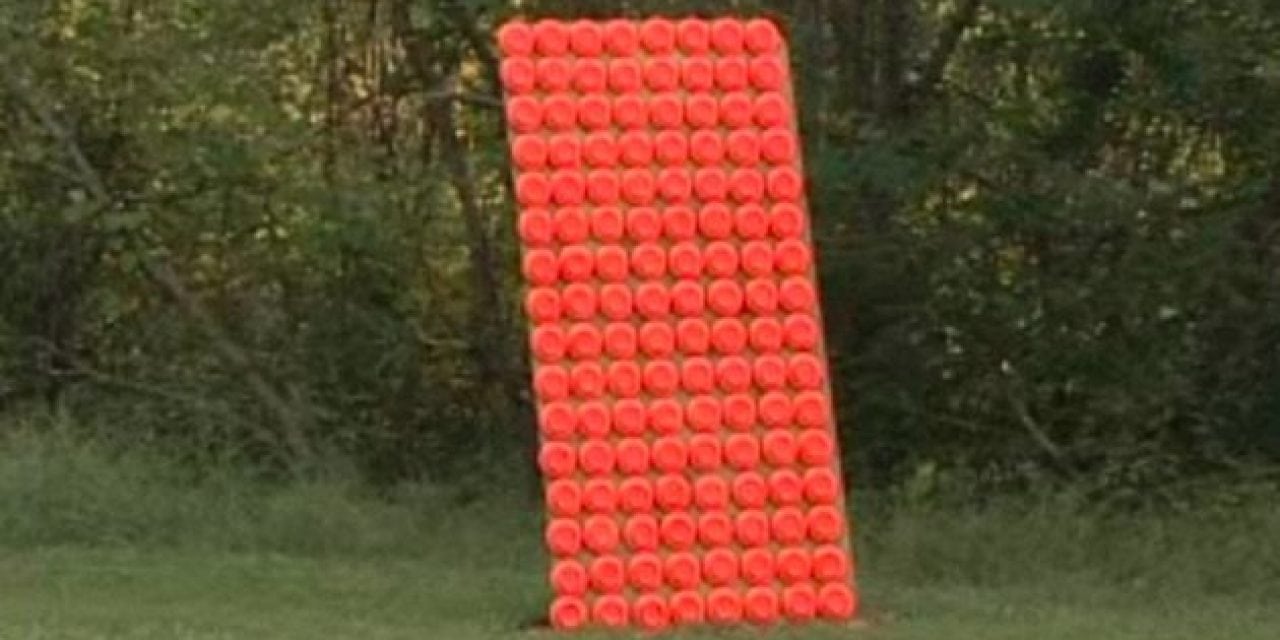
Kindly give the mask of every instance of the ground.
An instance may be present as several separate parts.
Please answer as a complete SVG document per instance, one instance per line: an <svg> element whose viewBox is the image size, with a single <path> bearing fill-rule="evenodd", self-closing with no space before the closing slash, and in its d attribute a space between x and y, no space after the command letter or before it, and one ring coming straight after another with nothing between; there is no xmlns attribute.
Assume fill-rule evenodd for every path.
<svg viewBox="0 0 1280 640"><path fill-rule="evenodd" d="M453 640L535 638L543 632L522 629L539 611L544 594L538 566L513 566L505 557L486 562L468 558L452 564L442 556L410 559L294 556L223 551L56 548L0 552L0 639L58 639L201 640L255 638L313 640L317 638L374 640L437 638ZM859 628L774 629L769 638L965 639L1160 640L1273 640L1280 636L1280 608L1247 598L1201 595L1193 599L1170 596L1139 579L1129 584L1093 584L1078 577L1043 575L1009 585L923 584L878 575L866 569L863 578L869 620ZM669 636L676 639L762 637L756 630L740 631L688 631Z"/></svg>

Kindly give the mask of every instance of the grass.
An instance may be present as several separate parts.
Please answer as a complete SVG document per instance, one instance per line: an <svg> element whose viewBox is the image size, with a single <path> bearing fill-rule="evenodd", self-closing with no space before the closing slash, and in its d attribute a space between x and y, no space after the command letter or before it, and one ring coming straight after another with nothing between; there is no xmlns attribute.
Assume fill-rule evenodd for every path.
<svg viewBox="0 0 1280 640"><path fill-rule="evenodd" d="M58 433L37 436L18 429L0 441L0 639L49 639L436 638L453 640L538 638L526 625L540 616L547 597L534 510L510 496L461 505L446 491L413 485L381 495L342 479L272 487L235 468L196 479L182 466L155 455L122 452ZM1280 630L1280 510L1273 499L1172 513L1090 514L1048 500L998 503L984 508L860 505L859 559L867 622L862 627L683 632L671 638L1062 639L1275 639Z"/></svg>

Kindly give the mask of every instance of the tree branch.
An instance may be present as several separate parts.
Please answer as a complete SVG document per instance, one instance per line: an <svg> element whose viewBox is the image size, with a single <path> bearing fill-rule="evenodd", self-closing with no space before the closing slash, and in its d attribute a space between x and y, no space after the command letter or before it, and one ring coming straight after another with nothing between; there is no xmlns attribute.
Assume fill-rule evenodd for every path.
<svg viewBox="0 0 1280 640"><path fill-rule="evenodd" d="M940 34L937 41L920 69L912 101L912 108L917 109L923 106L926 99L935 94L966 30L975 22L978 12L982 5L981 0L963 0L960 5Z"/></svg>
<svg viewBox="0 0 1280 640"><path fill-rule="evenodd" d="M170 265L157 258L148 258L143 254L141 264L150 278L176 300L187 316L197 324L223 361L238 370L261 403L279 419L285 443L296 462L309 462L313 457L301 427L300 412L285 399L253 364L246 351L233 341L214 316L193 293L189 291ZM76 138L55 116L53 112L37 94L18 80L9 66L0 63L0 70L6 87L57 142L76 167L78 180L102 206L109 206L114 200L101 174L90 162Z"/></svg>

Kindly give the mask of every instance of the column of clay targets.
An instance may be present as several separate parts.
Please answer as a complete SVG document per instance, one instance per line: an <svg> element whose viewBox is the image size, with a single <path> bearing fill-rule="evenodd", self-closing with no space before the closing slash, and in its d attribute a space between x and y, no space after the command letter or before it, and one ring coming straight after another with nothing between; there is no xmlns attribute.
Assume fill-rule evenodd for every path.
<svg viewBox="0 0 1280 640"><path fill-rule="evenodd" d="M788 63L780 31L768 20L511 21L499 33L519 218L538 419L548 521L544 539L552 559L550 621L555 628L624 627L659 629L680 625L850 619L857 608L808 226Z"/></svg>

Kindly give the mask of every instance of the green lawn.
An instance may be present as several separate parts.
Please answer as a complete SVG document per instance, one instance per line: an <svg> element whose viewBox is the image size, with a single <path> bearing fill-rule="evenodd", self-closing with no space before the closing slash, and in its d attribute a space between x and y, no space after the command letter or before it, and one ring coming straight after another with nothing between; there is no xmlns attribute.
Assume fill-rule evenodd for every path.
<svg viewBox="0 0 1280 640"><path fill-rule="evenodd" d="M0 557L0 639L217 639L248 638L377 640L406 638L475 639L537 636L520 628L538 615L544 595L538 566L501 566L472 559L449 563L436 558L303 558L257 553L59 549L4 552ZM1092 584L1087 580L1046 575L1032 576L1006 587L956 584L910 584L870 574L864 577L869 622L861 628L778 629L770 638L986 639L1187 639L1274 640L1280 636L1280 607L1267 607L1261 600L1210 596L1178 597L1138 580L1124 587ZM760 633L693 631L673 636L679 638L760 637Z"/></svg>

